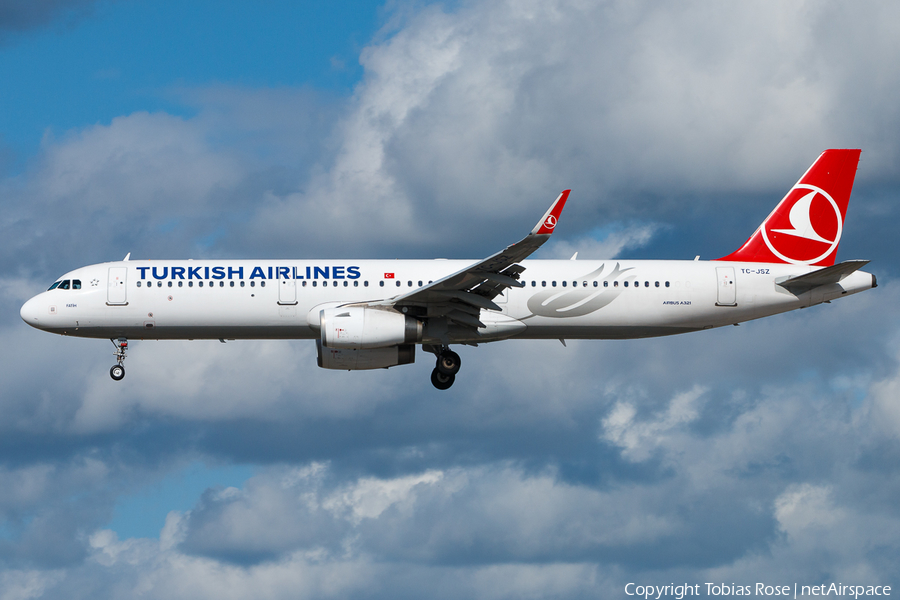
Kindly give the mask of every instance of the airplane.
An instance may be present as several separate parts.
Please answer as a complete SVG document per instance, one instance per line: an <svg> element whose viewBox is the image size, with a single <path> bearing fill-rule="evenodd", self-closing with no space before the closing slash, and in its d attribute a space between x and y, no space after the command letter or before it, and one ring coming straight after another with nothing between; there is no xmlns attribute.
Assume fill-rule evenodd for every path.
<svg viewBox="0 0 900 600"><path fill-rule="evenodd" d="M315 339L319 368L363 371L414 363L417 345L437 358L430 380L440 391L452 387L462 362L450 345L474 345L508 339L589 339L627 339L671 335L726 326L823 303L876 287L875 275L861 271L867 260L835 261L861 150L832 149L824 151L744 244L733 253L715 260L525 260L554 233L570 191L564 190L525 238L482 260L129 260L92 265L72 270L23 305L19 314L29 326L60 335L110 339L115 346L116 363L109 369L112 380L122 380L129 340L198 339Z"/></svg>

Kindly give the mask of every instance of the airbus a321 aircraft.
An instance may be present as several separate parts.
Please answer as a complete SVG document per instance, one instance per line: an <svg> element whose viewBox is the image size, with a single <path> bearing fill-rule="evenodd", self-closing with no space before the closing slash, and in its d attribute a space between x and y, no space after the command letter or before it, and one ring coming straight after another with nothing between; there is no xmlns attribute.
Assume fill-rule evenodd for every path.
<svg viewBox="0 0 900 600"><path fill-rule="evenodd" d="M376 260L322 261L290 260L129 260L82 267L64 275L47 290L25 302L20 315L32 327L63 335L112 339L117 362L109 371L114 381L123 379L128 339L316 339L320 368L355 370L385 368L414 362L417 343L437 358L431 379L437 389L449 389L460 367L460 356L449 348L454 344L473 345L507 339L607 339L641 338L684 333L739 323L821 303L876 287L875 275L858 270L869 261L853 260L834 264L861 150L826 150L744 244L732 254L714 261L524 260L551 237L570 192L564 190L526 238L483 260Z"/></svg>

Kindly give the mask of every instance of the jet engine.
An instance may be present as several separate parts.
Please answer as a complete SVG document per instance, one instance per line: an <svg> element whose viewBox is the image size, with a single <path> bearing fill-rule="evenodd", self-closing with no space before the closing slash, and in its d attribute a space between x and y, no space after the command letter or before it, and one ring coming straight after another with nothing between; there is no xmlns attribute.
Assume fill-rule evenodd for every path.
<svg viewBox="0 0 900 600"><path fill-rule="evenodd" d="M385 310L360 306L347 306L322 309L319 314L320 340L323 346L332 349L348 349L353 350L386 348L421 342L423 330L422 322L412 317L390 309Z"/></svg>
<svg viewBox="0 0 900 600"><path fill-rule="evenodd" d="M323 346L321 340L316 340L317 352L317 363L320 368L341 370L360 370L375 369L413 363L415 359L415 344L407 344L381 348L359 349L336 349Z"/></svg>

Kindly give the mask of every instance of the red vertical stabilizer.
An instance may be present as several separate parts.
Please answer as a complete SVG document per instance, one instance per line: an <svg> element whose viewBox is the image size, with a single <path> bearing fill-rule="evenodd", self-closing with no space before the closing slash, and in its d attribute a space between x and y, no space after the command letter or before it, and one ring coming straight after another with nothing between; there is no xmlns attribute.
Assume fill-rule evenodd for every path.
<svg viewBox="0 0 900 600"><path fill-rule="evenodd" d="M735 252L718 260L724 261L803 264L818 266L829 266L833 265L843 229L843 225L861 151L857 149L829 149L822 153L819 157L748 240Z"/></svg>

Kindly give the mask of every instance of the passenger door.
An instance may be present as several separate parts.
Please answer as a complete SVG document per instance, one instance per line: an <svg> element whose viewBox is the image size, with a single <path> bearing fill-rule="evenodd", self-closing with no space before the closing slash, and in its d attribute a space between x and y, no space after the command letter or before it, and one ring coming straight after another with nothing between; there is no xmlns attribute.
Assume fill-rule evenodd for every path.
<svg viewBox="0 0 900 600"><path fill-rule="evenodd" d="M108 270L108 292L107 305L127 305L127 267L110 267Z"/></svg>
<svg viewBox="0 0 900 600"><path fill-rule="evenodd" d="M717 281L717 305L722 306L736 306L736 291L734 267L716 267Z"/></svg>

